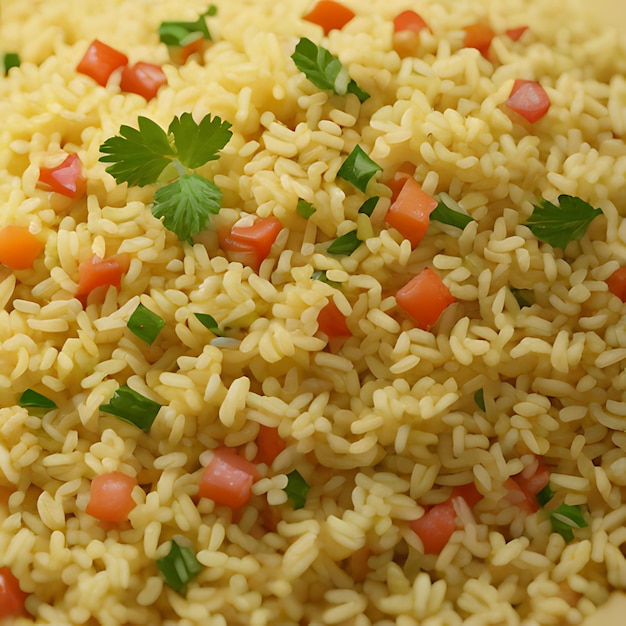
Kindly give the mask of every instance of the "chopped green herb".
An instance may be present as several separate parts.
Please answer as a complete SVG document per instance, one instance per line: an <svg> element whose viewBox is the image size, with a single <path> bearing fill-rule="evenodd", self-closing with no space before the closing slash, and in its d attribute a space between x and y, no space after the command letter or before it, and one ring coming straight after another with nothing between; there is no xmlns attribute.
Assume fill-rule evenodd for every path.
<svg viewBox="0 0 626 626"><path fill-rule="evenodd" d="M338 95L355 94L362 103L371 96L361 89L349 75L347 70L338 58L322 46L318 46L307 38L301 38L296 46L295 50L291 57L299 71L304 73L308 80L320 89L333 91Z"/></svg>
<svg viewBox="0 0 626 626"><path fill-rule="evenodd" d="M195 21L166 21L162 22L158 29L160 41L169 46L178 46L183 47L201 38L208 40L212 39L211 35L208 29L205 18L216 15L218 8L214 5L210 5L207 10Z"/></svg>
<svg viewBox="0 0 626 626"><path fill-rule="evenodd" d="M535 205L533 213L526 223L537 239L558 248L564 249L572 241L580 239L586 232L589 225L598 215L602 214L602 209L594 208L588 203L577 197L562 194L558 198L559 206L543 199L539 205Z"/></svg>
<svg viewBox="0 0 626 626"><path fill-rule="evenodd" d="M568 542L574 539L573 529L577 529L586 527L587 523L584 518L583 514L582 507L563 504L562 503L559 507L550 513L550 519L553 531L558 533Z"/></svg>
<svg viewBox="0 0 626 626"><path fill-rule="evenodd" d="M122 385L115 392L108 404L104 404L99 407L101 411L112 414L119 418L136 426L145 432L149 431L161 407L160 404L136 392L126 385Z"/></svg>
<svg viewBox="0 0 626 626"><path fill-rule="evenodd" d="M339 237L332 242L326 252L333 254L341 254L350 255L360 246L361 242L357 235L357 230L353 230Z"/></svg>
<svg viewBox="0 0 626 626"><path fill-rule="evenodd" d="M555 494L550 485L551 484L547 484L544 488L535 495L537 501L540 506L543 507L553 498Z"/></svg>
<svg viewBox="0 0 626 626"><path fill-rule="evenodd" d="M338 288L342 285L338 282L334 281L328 279L326 270L315 270L310 277L314 280L318 280L325 283L330 285L336 288Z"/></svg>
<svg viewBox="0 0 626 626"><path fill-rule="evenodd" d="M297 470L294 470L287 475L288 483L284 489L295 510L301 509L305 506L306 500L310 487L305 480Z"/></svg>
<svg viewBox="0 0 626 626"><path fill-rule="evenodd" d="M381 166L374 162L358 144L344 162L337 173L337 176L353 184L356 188L365 193L368 184L371 179L377 172L382 171Z"/></svg>
<svg viewBox="0 0 626 626"><path fill-rule="evenodd" d="M379 196L373 196L365 201L361 206L358 211L359 214L365 214L370 218L379 200Z"/></svg>
<svg viewBox="0 0 626 626"><path fill-rule="evenodd" d="M57 404L53 401L45 396L31 389L26 389L21 395L18 402L20 407L27 408L31 408L52 409L57 408Z"/></svg>
<svg viewBox="0 0 626 626"><path fill-rule="evenodd" d="M211 315L202 313L194 313L195 317L210 331L217 336L225 336L225 333L220 329L218 324L214 318Z"/></svg>
<svg viewBox="0 0 626 626"><path fill-rule="evenodd" d="M19 67L21 63L20 56L16 53L5 53L3 57L4 74L7 75L10 69L14 67Z"/></svg>
<svg viewBox="0 0 626 626"><path fill-rule="evenodd" d="M476 404L483 412L486 411L486 407L484 397L484 389L480 388L482 389L477 390L474 395L474 400Z"/></svg>
<svg viewBox="0 0 626 626"><path fill-rule="evenodd" d="M193 551L188 547L179 545L175 540L172 540L169 553L164 557L157 560L157 566L164 578L167 585L183 596L186 594L187 586L190 581L199 575L203 568Z"/></svg>
<svg viewBox="0 0 626 626"><path fill-rule="evenodd" d="M438 205L430 215L430 220L453 226L462 230L470 223L475 220L470 216L450 208L442 201L438 199Z"/></svg>
<svg viewBox="0 0 626 626"><path fill-rule="evenodd" d="M511 287L510 289L518 304L520 308L532 306L535 302L535 294L533 290L529 289L520 289Z"/></svg>
<svg viewBox="0 0 626 626"><path fill-rule="evenodd" d="M313 215L316 211L316 208L310 203L300 198L297 203L297 208L296 206L297 211L303 218L307 219Z"/></svg>
<svg viewBox="0 0 626 626"><path fill-rule="evenodd" d="M140 303L130 317L127 323L127 327L138 337L147 343L151 345L165 325L165 320Z"/></svg>

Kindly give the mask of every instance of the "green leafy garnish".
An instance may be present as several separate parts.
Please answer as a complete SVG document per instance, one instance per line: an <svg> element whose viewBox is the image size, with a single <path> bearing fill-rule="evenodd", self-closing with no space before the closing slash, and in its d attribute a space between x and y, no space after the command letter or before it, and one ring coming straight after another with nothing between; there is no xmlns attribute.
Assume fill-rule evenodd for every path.
<svg viewBox="0 0 626 626"><path fill-rule="evenodd" d="M557 248L563 249L572 241L580 239L586 232L589 225L598 215L602 214L602 209L594 208L587 202L577 197L562 194L558 198L559 206L543 199L539 205L534 205L534 211L525 224L532 231L536 238Z"/></svg>
<svg viewBox="0 0 626 626"><path fill-rule="evenodd" d="M164 557L157 560L157 566L164 578L167 585L183 596L186 594L187 586L191 580L199 575L203 567L192 550L188 547L179 545L175 540L172 540L169 553Z"/></svg>
<svg viewBox="0 0 626 626"><path fill-rule="evenodd" d="M565 504L561 504L559 507L550 513L550 520L553 532L557 532L568 542L574 539L573 529L577 529L587 527L587 523L584 518L583 511L581 506L574 506Z"/></svg>
<svg viewBox="0 0 626 626"><path fill-rule="evenodd" d="M358 144L350 154L337 172L337 176L353 184L356 188L365 193L368 184L371 178L378 172L382 170L381 166L374 162Z"/></svg>
<svg viewBox="0 0 626 626"><path fill-rule="evenodd" d="M358 211L359 214L365 214L370 218L379 200L379 196L373 196L365 201L361 206Z"/></svg>
<svg viewBox="0 0 626 626"><path fill-rule="evenodd" d="M51 410L52 409L57 408L57 404L53 401L45 396L29 388L22 393L18 401L19 406L23 408L35 408Z"/></svg>
<svg viewBox="0 0 626 626"><path fill-rule="evenodd" d="M320 89L333 91L338 95L355 94L362 103L371 96L361 89L349 75L347 70L338 58L322 46L318 46L307 38L301 38L296 46L295 50L291 57L298 69L304 73L308 80Z"/></svg>
<svg viewBox="0 0 626 626"><path fill-rule="evenodd" d="M149 431L162 405L142 395L125 385L121 385L115 392L108 404L104 404L99 407L101 411L112 414L119 418L136 426L145 432Z"/></svg>
<svg viewBox="0 0 626 626"><path fill-rule="evenodd" d="M3 56L3 61L4 75L7 75L10 69L14 67L19 67L21 63L20 56L16 53L5 53Z"/></svg>
<svg viewBox="0 0 626 626"><path fill-rule="evenodd" d="M484 397L484 389L481 388L476 391L474 395L474 400L477 406L484 412L486 408Z"/></svg>
<svg viewBox="0 0 626 626"><path fill-rule="evenodd" d="M510 289L518 304L520 308L532 306L535 302L535 295L534 291L530 289L526 289L516 288L511 287Z"/></svg>
<svg viewBox="0 0 626 626"><path fill-rule="evenodd" d="M306 500L310 487L305 480L297 470L294 470L287 475L288 483L284 489L295 510L301 509L305 506Z"/></svg>
<svg viewBox="0 0 626 626"><path fill-rule="evenodd" d="M298 199L296 210L303 218L307 219L313 215L316 211L316 208L310 203L302 199Z"/></svg>
<svg viewBox="0 0 626 626"><path fill-rule="evenodd" d="M450 208L442 201L438 199L438 206L430 213L430 220L453 226L462 230L470 223L475 220L470 216Z"/></svg>
<svg viewBox="0 0 626 626"><path fill-rule="evenodd" d="M341 254L350 255L360 246L361 242L357 235L357 230L353 230L339 237L332 242L326 252L333 254Z"/></svg>
<svg viewBox="0 0 626 626"><path fill-rule="evenodd" d="M540 506L543 507L553 498L555 494L550 485L551 484L547 484L546 486L535 495L537 501Z"/></svg>
<svg viewBox="0 0 626 626"><path fill-rule="evenodd" d="M168 133L172 138L178 160L186 167L193 170L208 162L219 158L219 153L229 141L232 135L231 124L216 116L207 115L197 124L190 113L183 113L180 118L175 116L168 129Z"/></svg>
<svg viewBox="0 0 626 626"><path fill-rule="evenodd" d="M150 345L152 344L162 329L165 325L165 320L140 303L130 317L127 323L127 327L138 337Z"/></svg>
<svg viewBox="0 0 626 626"><path fill-rule="evenodd" d="M158 31L160 41L169 46L176 46L183 47L201 38L208 40L212 39L211 35L208 29L205 18L216 15L218 8L214 5L210 5L207 10L194 21L165 21L160 24Z"/></svg>
<svg viewBox="0 0 626 626"><path fill-rule="evenodd" d="M202 313L194 313L195 317L210 331L217 336L225 336L225 333L220 329L218 324L216 321L211 315Z"/></svg>

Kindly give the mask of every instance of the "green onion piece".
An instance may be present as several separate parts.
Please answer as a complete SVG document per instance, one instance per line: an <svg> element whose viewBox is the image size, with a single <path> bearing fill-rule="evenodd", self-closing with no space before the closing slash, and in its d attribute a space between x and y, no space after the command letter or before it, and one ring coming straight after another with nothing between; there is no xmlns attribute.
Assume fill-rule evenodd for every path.
<svg viewBox="0 0 626 626"><path fill-rule="evenodd" d="M7 75L10 69L14 67L19 67L21 63L20 56L16 53L5 53L3 60L4 70L4 74Z"/></svg>
<svg viewBox="0 0 626 626"><path fill-rule="evenodd" d="M127 323L127 327L138 337L150 345L152 344L162 329L165 325L165 320L140 303L130 317Z"/></svg>
<svg viewBox="0 0 626 626"><path fill-rule="evenodd" d="M112 414L119 418L136 426L148 433L162 405L136 392L126 385L122 385L115 392L108 404L104 404L99 407L101 411Z"/></svg>
<svg viewBox="0 0 626 626"><path fill-rule="evenodd" d="M211 315L202 313L194 313L195 317L210 331L217 336L226 336L226 334L220 329L218 324L214 318Z"/></svg>
<svg viewBox="0 0 626 626"><path fill-rule="evenodd" d="M450 208L439 199L438 205L430 215L430 220L435 221L456 227L462 230L470 223L475 220L470 216Z"/></svg>
<svg viewBox="0 0 626 626"><path fill-rule="evenodd" d="M535 302L535 294L533 290L529 289L520 289L511 287L510 289L518 304L520 308L532 306Z"/></svg>
<svg viewBox="0 0 626 626"><path fill-rule="evenodd" d="M362 242L357 236L357 230L353 230L334 240L328 248L327 251L332 254L344 254L349 255L357 249Z"/></svg>
<svg viewBox="0 0 626 626"><path fill-rule="evenodd" d="M169 46L178 46L183 47L201 38L208 40L212 39L211 35L206 24L205 17L215 16L218 8L214 5L210 5L205 13L200 15L196 21L165 21L161 23L158 29L159 38L161 42Z"/></svg>
<svg viewBox="0 0 626 626"><path fill-rule="evenodd" d="M53 401L45 396L29 388L22 393L19 399L19 406L25 408L33 408L52 409L57 408L57 404Z"/></svg>
<svg viewBox="0 0 626 626"><path fill-rule="evenodd" d="M555 493L551 487L548 483L544 488L535 495L537 501L540 506L543 507L554 497Z"/></svg>
<svg viewBox="0 0 626 626"><path fill-rule="evenodd" d="M316 211L316 208L310 203L302 199L299 199L296 207L297 211L303 218L307 219L313 215Z"/></svg>
<svg viewBox="0 0 626 626"><path fill-rule="evenodd" d="M316 270L311 274L311 279L318 280L336 288L341 288L341 283L328 279L326 270Z"/></svg>
<svg viewBox="0 0 626 626"><path fill-rule="evenodd" d="M553 531L558 533L568 542L574 539L573 529L588 527L583 515L582 507L562 504L559 507L550 513L550 519Z"/></svg>
<svg viewBox="0 0 626 626"><path fill-rule="evenodd" d="M361 206L358 211L359 214L365 214L370 218L379 200L379 196L374 196L365 201Z"/></svg>
<svg viewBox="0 0 626 626"><path fill-rule="evenodd" d="M164 557L157 560L157 567L161 572L165 580L166 584L172 588L181 595L185 595L188 583L194 578L198 576L203 569L192 550L185 546L182 546L172 539L169 553Z"/></svg>
<svg viewBox="0 0 626 626"><path fill-rule="evenodd" d="M477 406L484 412L486 408L484 397L484 389L480 388L482 389L477 390L474 395L474 400Z"/></svg>
<svg viewBox="0 0 626 626"><path fill-rule="evenodd" d="M294 510L300 509L304 507L310 487L305 480L297 470L294 470L287 475L288 483L284 490L292 503Z"/></svg>
<svg viewBox="0 0 626 626"><path fill-rule="evenodd" d="M358 144L344 162L337 173L338 177L351 183L358 189L364 193L370 180L377 172L382 171L381 166L374 162Z"/></svg>

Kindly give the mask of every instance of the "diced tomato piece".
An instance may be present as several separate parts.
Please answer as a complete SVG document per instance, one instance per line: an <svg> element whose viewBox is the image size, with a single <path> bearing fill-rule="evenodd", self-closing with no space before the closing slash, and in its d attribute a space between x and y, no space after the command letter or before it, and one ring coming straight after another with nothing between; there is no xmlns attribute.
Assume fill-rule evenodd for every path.
<svg viewBox="0 0 626 626"><path fill-rule="evenodd" d="M551 104L548 94L540 84L535 81L520 79L516 79L509 97L506 102L510 109L519 114L531 123L535 122L545 116Z"/></svg>
<svg viewBox="0 0 626 626"><path fill-rule="evenodd" d="M507 491L506 500L527 514L531 514L535 512L539 509L539 506L534 495L524 490L512 476L504 481L503 485Z"/></svg>
<svg viewBox="0 0 626 626"><path fill-rule="evenodd" d="M240 226L234 225L230 229L218 230L218 236L221 248L226 252L230 260L240 262L251 267L257 272L263 260L268 256L272 246L282 228L281 222L274 216L264 218L258 218L249 226Z"/></svg>
<svg viewBox="0 0 626 626"><path fill-rule="evenodd" d="M27 227L14 225L10 225L0 229L0 263L4 264L12 269L17 270L27 269L33 266L34 261L44 248L44 244L36 236L31 233Z"/></svg>
<svg viewBox="0 0 626 626"><path fill-rule="evenodd" d="M451 499L459 497L463 498L471 510L484 496L479 492L474 483L470 483L468 484L454 487L452 492Z"/></svg>
<svg viewBox="0 0 626 626"><path fill-rule="evenodd" d="M75 295L78 297L83 296L87 296L97 288L115 286L119 291L122 277L129 268L130 260L129 255L122 253L103 259L95 255L80 264L78 269L79 275L78 287Z"/></svg>
<svg viewBox="0 0 626 626"><path fill-rule="evenodd" d="M495 34L491 27L482 22L479 22L465 27L464 45L465 47L478 49L481 54L486 57L490 46Z"/></svg>
<svg viewBox="0 0 626 626"><path fill-rule="evenodd" d="M41 166L39 175L38 186L45 189L64 195L70 198L80 198L86 193L86 182L82 170L82 164L78 155L74 153L68 155L61 163L51 168Z"/></svg>
<svg viewBox="0 0 626 626"><path fill-rule="evenodd" d="M206 468L200 480L198 495L213 500L216 504L223 505L233 508L238 508L247 503L251 495L251 489L253 484L259 477L256 465L242 457L234 451L227 448L218 448Z"/></svg>
<svg viewBox="0 0 626 626"><path fill-rule="evenodd" d="M96 38L89 47L77 67L77 71L90 77L102 86L106 86L110 76L115 70L128 64L128 57L122 53L102 42Z"/></svg>
<svg viewBox="0 0 626 626"><path fill-rule="evenodd" d="M90 499L85 510L87 514L101 521L115 523L121 523L126 521L130 512L137 504L132 497L132 491L137 484L137 479L118 471L113 471L96 476L91 482L90 491Z"/></svg>
<svg viewBox="0 0 626 626"><path fill-rule="evenodd" d="M621 266L608 278L606 280L609 292L610 292L618 297L624 302L626 302L626 266Z"/></svg>
<svg viewBox="0 0 626 626"><path fill-rule="evenodd" d="M120 85L120 89L123 91L137 94L142 96L148 101L155 97L159 89L163 86L167 84L167 79L165 74L159 65L143 62L137 62L134 66L125 66L121 74Z"/></svg>
<svg viewBox="0 0 626 626"><path fill-rule="evenodd" d="M332 299L319 311L317 320L318 322L318 331L324 333L330 340L338 337L349 337L353 335L346 323L346 318L339 310Z"/></svg>
<svg viewBox="0 0 626 626"><path fill-rule="evenodd" d="M0 567L0 620L15 618L26 615L25 602L28 594L22 591L18 581L9 568L10 567Z"/></svg>
<svg viewBox="0 0 626 626"><path fill-rule="evenodd" d="M303 16L304 20L317 24L323 28L325 35L334 29L342 29L349 21L355 17L355 13L350 9L342 4L333 0L318 0L308 13Z"/></svg>
<svg viewBox="0 0 626 626"><path fill-rule="evenodd" d="M269 427L261 424L256 438L256 442L258 450L255 460L256 463L264 463L271 466L275 459L286 447L286 443L279 434L277 427Z"/></svg>
<svg viewBox="0 0 626 626"><path fill-rule="evenodd" d="M514 476L514 481L526 492L534 496L547 486L550 480L550 468L542 461L536 458L536 461L525 468L521 473Z"/></svg>
<svg viewBox="0 0 626 626"><path fill-rule="evenodd" d="M396 200L391 204L384 221L400 232L402 236L411 242L412 247L416 247L422 239L426 232L430 223L429 217L438 205L438 200L425 193L415 179L407 176Z"/></svg>
<svg viewBox="0 0 626 626"><path fill-rule="evenodd" d="M442 503L435 505L426 511L422 517L409 523L410 528L420 537L423 545L425 554L439 554L448 542L451 536L456 529L456 513L453 506L452 501L449 499Z"/></svg>
<svg viewBox="0 0 626 626"><path fill-rule="evenodd" d="M514 41L518 41L523 34L525 32L528 30L528 26L525 25L517 27L508 29L504 32L510 39Z"/></svg>
<svg viewBox="0 0 626 626"><path fill-rule="evenodd" d="M414 55L418 48L420 41L420 34L422 30L430 30L427 24L421 16L414 11L410 10L406 10L397 15L393 21L394 28L393 39L393 49L403 58Z"/></svg>
<svg viewBox="0 0 626 626"><path fill-rule="evenodd" d="M396 299L400 307L406 311L416 322L421 329L428 330L434 325L445 308L456 301L454 297L438 275L431 268L426 268L414 277L396 293Z"/></svg>

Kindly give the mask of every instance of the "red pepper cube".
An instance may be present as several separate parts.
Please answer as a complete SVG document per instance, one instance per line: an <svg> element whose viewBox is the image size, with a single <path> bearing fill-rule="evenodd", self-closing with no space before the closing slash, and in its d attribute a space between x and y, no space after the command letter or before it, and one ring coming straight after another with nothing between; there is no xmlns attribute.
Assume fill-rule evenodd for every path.
<svg viewBox="0 0 626 626"><path fill-rule="evenodd" d="M38 186L45 189L61 194L70 198L78 198L83 196L86 191L86 180L82 171L82 164L77 154L73 153L68 155L60 164L51 168L43 166L40 167Z"/></svg>
<svg viewBox="0 0 626 626"><path fill-rule="evenodd" d="M81 60L77 66L77 71L90 77L102 86L106 86L110 76L115 70L128 64L128 57L110 46L96 39L95 39L89 47Z"/></svg>
<svg viewBox="0 0 626 626"><path fill-rule="evenodd" d="M138 62L132 66L126 66L121 73L120 88L123 91L137 94L142 96L148 101L155 97L159 89L163 86L167 84L167 79L161 67L154 64L143 62Z"/></svg>

